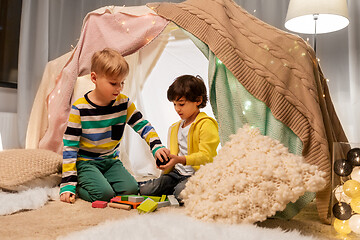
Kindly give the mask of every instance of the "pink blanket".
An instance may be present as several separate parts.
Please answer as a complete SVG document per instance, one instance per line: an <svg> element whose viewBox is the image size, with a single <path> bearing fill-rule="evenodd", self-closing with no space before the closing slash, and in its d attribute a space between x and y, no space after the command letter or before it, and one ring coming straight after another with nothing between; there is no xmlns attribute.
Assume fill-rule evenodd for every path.
<svg viewBox="0 0 360 240"><path fill-rule="evenodd" d="M114 48L120 52L124 56L132 54L149 43L162 32L168 23L166 19L151 13L145 15L137 16L119 12L106 11L100 14L98 13L89 14L84 23L79 41L70 58L57 79L55 87L47 97L48 119L48 127L44 135L39 142L39 148L48 149L60 153L62 152L62 137L66 127L71 104L71 98L77 77L83 75L90 73L90 63L93 53L106 47Z"/></svg>

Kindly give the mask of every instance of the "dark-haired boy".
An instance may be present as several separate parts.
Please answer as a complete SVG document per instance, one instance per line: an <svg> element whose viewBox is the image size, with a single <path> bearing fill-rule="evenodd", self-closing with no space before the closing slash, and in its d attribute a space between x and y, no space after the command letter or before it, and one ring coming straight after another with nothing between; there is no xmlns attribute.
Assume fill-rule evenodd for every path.
<svg viewBox="0 0 360 240"><path fill-rule="evenodd" d="M179 196L180 192L184 189L189 177L191 177L200 166L213 161L219 142L218 125L216 121L205 113L199 110L206 106L207 98L207 93L205 85L202 79L197 76L187 75L183 75L175 79L167 92L167 97L169 101L173 102L175 110L182 120L173 124L169 129L168 140L170 151L169 162L164 165L160 165L158 168L164 171L160 177L146 182L140 185L140 193L143 195L173 195L180 200Z"/></svg>

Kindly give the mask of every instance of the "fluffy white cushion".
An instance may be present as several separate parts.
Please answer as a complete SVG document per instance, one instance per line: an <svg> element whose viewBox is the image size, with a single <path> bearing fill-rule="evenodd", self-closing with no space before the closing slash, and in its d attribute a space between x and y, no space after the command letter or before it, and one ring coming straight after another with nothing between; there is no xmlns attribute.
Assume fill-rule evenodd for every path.
<svg viewBox="0 0 360 240"><path fill-rule="evenodd" d="M62 157L61 155L51 151L42 149L14 149L8 150L0 151L0 189L15 191L24 190L31 187L40 186L46 186L50 187L59 184L61 179L59 174L61 171Z"/></svg>
<svg viewBox="0 0 360 240"><path fill-rule="evenodd" d="M294 202L307 191L314 192L321 190L326 185L325 173L318 170L318 168L304 162L302 157L289 153L286 147L269 137L261 135L259 129L244 126L221 148L218 155L214 158L214 162L201 167L194 176L190 178L182 194L184 199L187 213L191 216L208 221L216 221L228 223L252 223L264 220L268 217L272 216L278 211L282 211L290 201Z"/></svg>

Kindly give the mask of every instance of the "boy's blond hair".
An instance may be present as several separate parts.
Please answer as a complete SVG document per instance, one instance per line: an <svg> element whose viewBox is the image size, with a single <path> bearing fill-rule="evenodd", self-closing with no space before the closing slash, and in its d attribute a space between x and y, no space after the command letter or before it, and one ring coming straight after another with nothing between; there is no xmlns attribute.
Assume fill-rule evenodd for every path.
<svg viewBox="0 0 360 240"><path fill-rule="evenodd" d="M127 76L129 72L129 66L127 62L123 56L117 51L113 49L107 48L106 48L101 51L95 52L92 57L91 62L91 72L95 72L96 74L103 75L114 78L122 78Z"/></svg>

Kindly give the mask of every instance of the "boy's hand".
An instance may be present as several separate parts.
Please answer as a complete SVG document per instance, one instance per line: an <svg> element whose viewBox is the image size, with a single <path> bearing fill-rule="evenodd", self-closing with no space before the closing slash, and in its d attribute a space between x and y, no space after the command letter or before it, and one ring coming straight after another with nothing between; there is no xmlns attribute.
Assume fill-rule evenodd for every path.
<svg viewBox="0 0 360 240"><path fill-rule="evenodd" d="M170 161L165 165L162 165L158 167L161 170L166 170L166 169L174 167L177 163L182 163L180 164L186 165L186 157L184 156L179 156L171 154L169 154Z"/></svg>
<svg viewBox="0 0 360 240"><path fill-rule="evenodd" d="M167 161L168 157L169 154L170 156L170 150L166 148L161 148L157 150L155 154L156 159L158 159L162 162Z"/></svg>
<svg viewBox="0 0 360 240"><path fill-rule="evenodd" d="M68 192L64 192L66 193L62 193L60 197L60 200L64 202L70 203L74 203L75 201L75 194Z"/></svg>

